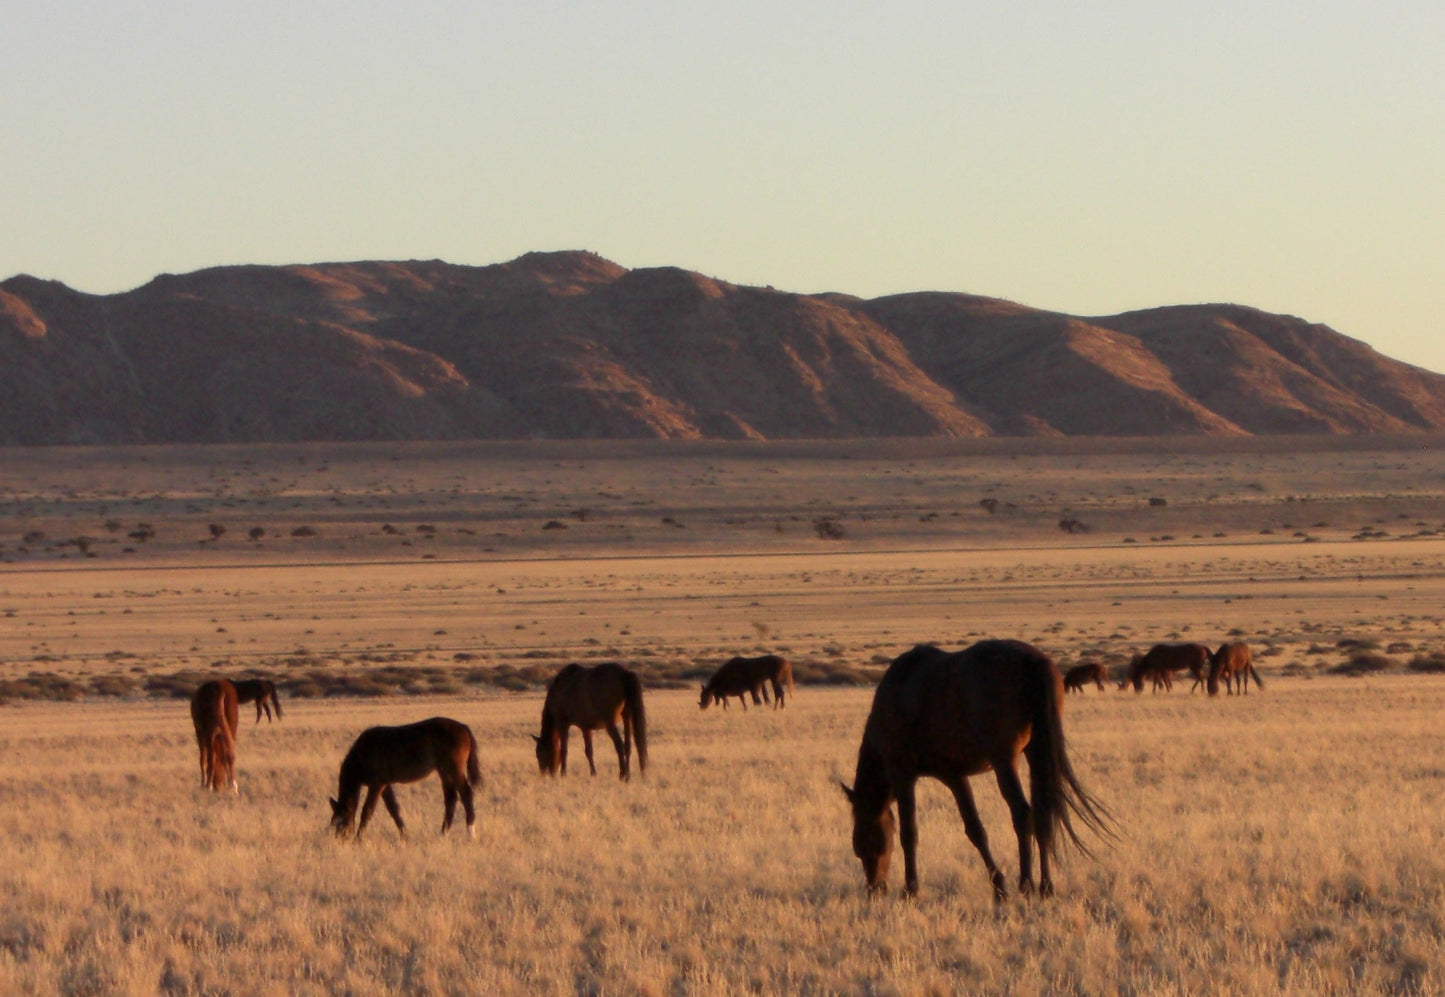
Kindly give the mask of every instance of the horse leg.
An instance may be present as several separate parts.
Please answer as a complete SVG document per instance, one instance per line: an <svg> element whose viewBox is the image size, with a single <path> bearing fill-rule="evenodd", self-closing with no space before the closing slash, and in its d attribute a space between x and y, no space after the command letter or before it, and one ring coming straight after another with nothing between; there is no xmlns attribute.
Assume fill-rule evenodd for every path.
<svg viewBox="0 0 1445 997"><path fill-rule="evenodd" d="M368 789L360 815L355 837L358 840L374 812L377 801L383 787L379 785L370 785ZM394 819L400 820L398 816L394 815Z"/></svg>
<svg viewBox="0 0 1445 997"><path fill-rule="evenodd" d="M466 820L467 831L469 838L475 838L475 816L473 792L471 785L463 775L457 786L457 791L460 796Z"/></svg>
<svg viewBox="0 0 1445 997"><path fill-rule="evenodd" d="M775 699L774 709L782 709L785 705L785 691L782 683L775 678L770 680L773 688Z"/></svg>
<svg viewBox="0 0 1445 997"><path fill-rule="evenodd" d="M609 720L606 726L607 732L613 743L618 756L619 764L619 778L625 781L630 779L630 743L625 742L614 721Z"/></svg>
<svg viewBox="0 0 1445 997"><path fill-rule="evenodd" d="M1020 867L1019 880L1019 890L1022 895L1031 895L1034 889L1033 876L1032 817L1030 805L1025 795L1013 758L996 760L994 764L996 780L1001 793L1009 807L1018 843ZM1049 882L1045 889L1051 893L1052 887Z"/></svg>
<svg viewBox="0 0 1445 997"><path fill-rule="evenodd" d="M401 837L405 838L405 826L401 816L399 805L393 789L389 784L381 789L380 796L387 810L397 827Z"/></svg>
<svg viewBox="0 0 1445 997"><path fill-rule="evenodd" d="M583 727L581 731L583 737L585 754L589 767L591 775L595 776L597 773L594 760L592 730Z"/></svg>
<svg viewBox="0 0 1445 997"><path fill-rule="evenodd" d="M570 727L563 727L558 734L558 756L561 774L566 776L567 770L568 745L570 733Z"/></svg>
<svg viewBox="0 0 1445 997"><path fill-rule="evenodd" d="M905 873L904 891L906 896L916 896L919 884L916 859L917 833L915 784L913 780L902 780L897 789L896 798L898 809L900 839L904 855Z"/></svg>
<svg viewBox="0 0 1445 997"><path fill-rule="evenodd" d="M455 808L458 796L458 788L450 782L443 781L444 805L444 817L441 829L443 835L448 831L453 822Z"/></svg>
<svg viewBox="0 0 1445 997"><path fill-rule="evenodd" d="M964 776L954 776L944 781L955 798L968 838L982 857L993 889L996 902L1000 902L1007 898L1006 880L991 854L986 831L979 816L969 782Z"/></svg>

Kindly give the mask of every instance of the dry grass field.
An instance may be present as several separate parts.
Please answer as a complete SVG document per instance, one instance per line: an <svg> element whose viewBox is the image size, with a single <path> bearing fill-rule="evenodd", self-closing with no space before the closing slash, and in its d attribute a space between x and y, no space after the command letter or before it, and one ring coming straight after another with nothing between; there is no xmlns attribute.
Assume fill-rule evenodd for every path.
<svg viewBox="0 0 1445 997"><path fill-rule="evenodd" d="M647 446L578 444L8 451L0 467L0 994L350 994L1347 994L1445 993L1445 742L1439 734L1445 688L1445 484L1438 441L1030 442ZM1156 640L1251 641L1267 687L1242 697L1088 691L1069 698L1064 723L1079 776L1119 817L1121 841L1066 857L1052 901L993 904L980 863L942 786L921 786L921 897L866 899L838 780L849 780L874 677L917 639L959 646L986 635L1030 639L1064 663L1095 656L1114 666ZM359 845L332 840L326 827L340 756L361 728L442 714L470 723L482 747L478 837L437 837L442 797L435 779L400 790L408 841L379 813ZM568 660L624 660L647 680L652 761L646 778L621 785L605 738L598 741L599 777L572 776L541 780L531 753L545 678ZM288 709L280 724L242 722L238 798L202 793L184 692L200 676L254 671L276 677ZM696 680L727 656L765 649L789 654L805 681L785 711L697 710ZM1005 809L987 776L973 780L995 854L1012 876L1018 863Z"/></svg>

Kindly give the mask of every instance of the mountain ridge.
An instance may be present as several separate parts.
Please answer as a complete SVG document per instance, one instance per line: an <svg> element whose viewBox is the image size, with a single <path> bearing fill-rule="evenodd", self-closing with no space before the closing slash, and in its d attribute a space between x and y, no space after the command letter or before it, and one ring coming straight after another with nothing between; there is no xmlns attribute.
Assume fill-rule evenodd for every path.
<svg viewBox="0 0 1445 997"><path fill-rule="evenodd" d="M865 299L843 293L803 294L731 283L675 267L627 269L591 252L533 253L483 268L436 260L231 266L158 276L132 291L95 296L22 274L0 282L0 445L172 442L286 442L310 440L597 438L763 439L882 437L1249 435L1430 432L1445 429L1445 377L1387 357L1323 325L1235 304L1175 305L1105 316L1073 316L963 292L917 292Z"/></svg>

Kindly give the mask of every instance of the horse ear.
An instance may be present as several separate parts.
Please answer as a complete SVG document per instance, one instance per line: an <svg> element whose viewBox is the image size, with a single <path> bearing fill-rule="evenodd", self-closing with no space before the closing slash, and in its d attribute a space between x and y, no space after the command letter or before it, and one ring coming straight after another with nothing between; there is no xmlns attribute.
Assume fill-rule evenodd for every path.
<svg viewBox="0 0 1445 997"><path fill-rule="evenodd" d="M329 802L332 808L334 815L340 813L341 809L340 803L335 798L329 798Z"/></svg>
<svg viewBox="0 0 1445 997"><path fill-rule="evenodd" d="M855 790L840 781L839 784L842 791L850 804L854 802L855 798Z"/></svg>
<svg viewBox="0 0 1445 997"><path fill-rule="evenodd" d="M537 735L528 735L533 738L534 742L540 745L542 742L542 738Z"/></svg>

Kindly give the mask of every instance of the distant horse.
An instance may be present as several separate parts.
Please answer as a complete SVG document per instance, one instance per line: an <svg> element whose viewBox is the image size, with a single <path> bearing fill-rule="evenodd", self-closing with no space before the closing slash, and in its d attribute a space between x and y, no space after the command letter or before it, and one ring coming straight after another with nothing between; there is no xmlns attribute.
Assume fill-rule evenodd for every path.
<svg viewBox="0 0 1445 997"><path fill-rule="evenodd" d="M436 771L442 782L445 808L441 831L444 835L453 823L456 801L460 797L465 813L468 836L475 836L473 788L481 784L477 743L467 725L444 717L437 717L403 726L379 726L366 729L357 737L340 765L338 797L331 800L333 831L341 838L351 833L362 786L368 787L354 836L358 839L372 816L379 794L403 838L406 830L391 785L419 781Z"/></svg>
<svg viewBox="0 0 1445 997"><path fill-rule="evenodd" d="M1063 679L1065 692L1083 692L1083 686L1092 681L1101 692L1105 690L1106 671L1103 665L1097 662L1087 662L1072 667L1065 673Z"/></svg>
<svg viewBox="0 0 1445 997"><path fill-rule="evenodd" d="M647 761L646 721L640 680L634 672L616 663L604 663L589 668L575 663L564 667L549 684L542 712L540 735L534 737L539 768L544 775L566 774L569 729L574 725L582 731L586 756L592 776L597 774L593 754L592 730L606 728L618 754L620 779L630 780L630 762L634 736L641 770L644 775Z"/></svg>
<svg viewBox="0 0 1445 997"><path fill-rule="evenodd" d="M1143 655L1136 654L1131 661L1126 677L1119 687L1120 691L1132 684L1136 693L1142 692L1143 682L1146 677L1150 679L1156 692L1161 684L1168 690L1172 690L1172 672L1187 670L1195 681L1191 692L1205 683L1205 670L1210 658L1210 651L1205 645L1194 643L1155 644Z"/></svg>
<svg viewBox="0 0 1445 997"><path fill-rule="evenodd" d="M261 719L263 708L269 723L272 718L272 707L274 706L276 720L282 719L282 707L274 683L268 679L232 680L240 704L256 702L256 724Z"/></svg>
<svg viewBox="0 0 1445 997"><path fill-rule="evenodd" d="M238 786L235 776L235 748L238 719L237 695L233 684L226 680L212 680L202 684L193 695L191 701L191 713L199 750L199 758L203 787L218 792L228 787L238 794Z"/></svg>
<svg viewBox="0 0 1445 997"><path fill-rule="evenodd" d="M703 710L714 700L719 701L726 709L728 696L738 696L746 709L745 693L751 693L754 703L760 705L759 689L763 700L768 700L767 685L771 684L774 695L774 709L785 707L784 686L790 694L793 690L791 664L777 654L749 658L735 656L719 668L703 686L699 705Z"/></svg>
<svg viewBox="0 0 1445 997"><path fill-rule="evenodd" d="M1252 656L1248 645L1243 642L1227 642L1211 655L1207 686L1209 695L1214 696L1218 694L1219 680L1223 678L1228 694L1233 695L1236 691L1234 687L1236 680L1241 694L1247 694L1249 678L1253 678L1257 686L1262 689L1263 683L1252 663Z"/></svg>
<svg viewBox="0 0 1445 997"><path fill-rule="evenodd" d="M853 850L862 862L870 894L885 892L895 824L891 804L896 798L905 867L905 893L918 893L915 781L921 776L932 776L945 784L954 795L968 838L981 854L997 902L1007 897L1006 880L992 857L967 777L992 770L1010 811L1019 849L1019 891L1027 895L1033 891L1033 840L1038 842L1041 895L1053 894L1050 864L1061 842L1060 829L1087 854L1072 825L1071 814L1102 836L1113 837L1112 820L1106 809L1082 788L1068 760L1061 720L1064 696L1062 681L1052 661L1036 648L1018 641L986 640L953 654L930 645L919 645L895 659L879 682L860 746L854 786L843 786L853 816ZM1032 803L1026 796L1016 768L1020 752L1029 760Z"/></svg>

